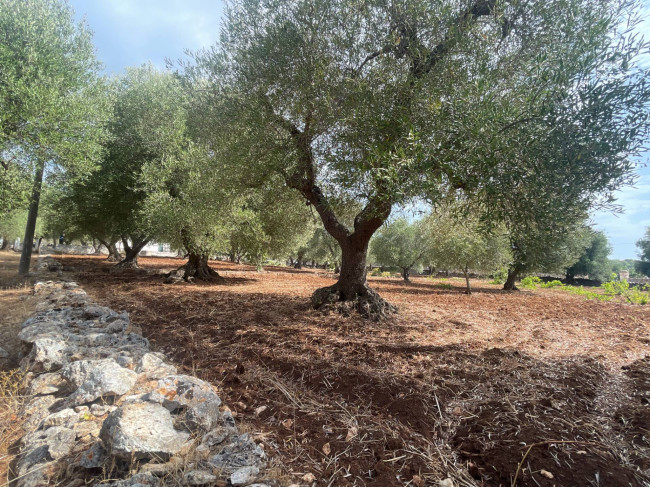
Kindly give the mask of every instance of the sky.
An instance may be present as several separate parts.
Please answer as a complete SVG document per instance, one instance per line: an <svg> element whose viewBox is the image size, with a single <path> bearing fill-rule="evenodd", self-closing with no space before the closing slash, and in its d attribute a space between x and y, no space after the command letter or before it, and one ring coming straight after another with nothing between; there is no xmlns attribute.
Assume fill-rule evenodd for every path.
<svg viewBox="0 0 650 487"><path fill-rule="evenodd" d="M69 0L80 20L85 17L90 29L94 31L94 41L99 59L104 63L106 74L120 74L126 66L137 66L150 61L159 68L164 68L166 59L177 60L184 57L185 49L193 51L214 44L218 37L220 20L223 13L223 2L218 0ZM592 213L592 222L596 228L604 231L613 249L610 258L620 259L637 258L636 242L650 225L650 156L646 155L639 159L638 180L635 185L617 192L617 204L622 207L622 213L596 212ZM650 40L650 0L645 0L644 8L645 20L638 30ZM644 63L650 64L650 55Z"/></svg>

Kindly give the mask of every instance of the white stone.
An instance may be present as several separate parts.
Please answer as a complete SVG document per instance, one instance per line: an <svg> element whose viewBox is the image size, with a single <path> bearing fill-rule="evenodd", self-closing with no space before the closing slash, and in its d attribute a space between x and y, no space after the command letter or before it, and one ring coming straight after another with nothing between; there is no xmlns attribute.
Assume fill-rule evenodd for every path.
<svg viewBox="0 0 650 487"><path fill-rule="evenodd" d="M100 434L105 447L112 456L125 459L138 458L160 458L165 459L180 451L190 437L187 433L175 431L170 412L160 405L152 403L136 403L126 405L113 412L105 419Z"/></svg>
<svg viewBox="0 0 650 487"><path fill-rule="evenodd" d="M238 469L230 476L230 481L233 486L245 486L253 482L259 473L259 468L254 466L249 466Z"/></svg>

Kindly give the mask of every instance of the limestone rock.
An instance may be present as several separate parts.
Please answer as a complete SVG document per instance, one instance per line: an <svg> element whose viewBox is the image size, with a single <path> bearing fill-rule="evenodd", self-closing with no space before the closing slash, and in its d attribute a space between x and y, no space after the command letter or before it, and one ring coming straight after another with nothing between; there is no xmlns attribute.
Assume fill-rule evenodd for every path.
<svg viewBox="0 0 650 487"><path fill-rule="evenodd" d="M53 426L64 426L67 428L72 428L79 419L79 414L72 409L67 408L49 415L42 422L40 426L41 429L45 429L49 428Z"/></svg>
<svg viewBox="0 0 650 487"><path fill-rule="evenodd" d="M67 384L60 373L45 373L33 379L29 386L29 395L35 396L37 395L54 394L65 388L66 384Z"/></svg>
<svg viewBox="0 0 650 487"><path fill-rule="evenodd" d="M254 466L249 466L238 469L230 476L230 481L233 486L245 486L253 482L259 473L259 468Z"/></svg>
<svg viewBox="0 0 650 487"><path fill-rule="evenodd" d="M110 414L104 422L100 434L104 446L111 455L122 459L141 458L159 458L166 459L179 452L189 438L189 434L174 430L171 413L160 405L152 403L135 403L126 405Z"/></svg>
<svg viewBox="0 0 650 487"><path fill-rule="evenodd" d="M103 317L111 316L117 314L109 308L101 306L93 305L91 306L85 306L84 311L83 317L86 319L92 320Z"/></svg>
<svg viewBox="0 0 650 487"><path fill-rule="evenodd" d="M27 364L32 364L29 367L31 371L35 372L56 370L61 368L67 361L66 354L67 345L63 340L55 338L39 338L34 341L31 352L23 361L21 365L24 369L28 368Z"/></svg>
<svg viewBox="0 0 650 487"><path fill-rule="evenodd" d="M136 372L143 374L149 379L160 379L167 376L172 376L177 374L177 370L174 366L167 364L159 357L151 353L147 353L142 356L136 369Z"/></svg>
<svg viewBox="0 0 650 487"><path fill-rule="evenodd" d="M70 429L58 426L56 426L43 431L39 431L28 434L23 438L21 452L16 464L18 477L23 476L32 471L36 471L38 467L51 461L63 458L70 454L74 446L75 438L75 433ZM47 483L36 483L31 485L47 485ZM46 476L44 471L39 477ZM22 485L29 485L23 481Z"/></svg>
<svg viewBox="0 0 650 487"><path fill-rule="evenodd" d="M102 443L98 441L93 444L91 448L83 453L79 461L80 466L87 469L96 468L102 467L108 458L108 454L101 444Z"/></svg>
<svg viewBox="0 0 650 487"><path fill-rule="evenodd" d="M153 475L149 473L139 473L127 479L115 482L108 484L100 484L104 487L157 487L162 485L159 479Z"/></svg>
<svg viewBox="0 0 650 487"><path fill-rule="evenodd" d="M183 485L194 486L211 485L215 483L218 478L210 472L202 470L193 470L186 473L183 478Z"/></svg>
<svg viewBox="0 0 650 487"><path fill-rule="evenodd" d="M225 446L221 452L211 457L208 461L212 466L231 474L243 467L249 467L253 466L258 468L262 465L265 458L265 454L263 450L251 440L248 434L243 434L233 442Z"/></svg>
<svg viewBox="0 0 650 487"><path fill-rule="evenodd" d="M137 373L119 366L112 358L103 360L81 360L70 364L65 367L62 374L77 389L69 398L70 403L79 404L91 402L101 397L119 396L128 392L134 385L137 379Z"/></svg>
<svg viewBox="0 0 650 487"><path fill-rule="evenodd" d="M90 407L90 412L93 416L100 417L113 411L117 409L117 407L115 406L108 405L92 404Z"/></svg>
<svg viewBox="0 0 650 487"><path fill-rule="evenodd" d="M172 375L158 381L157 391L165 397L164 406L171 411L184 410L186 414L185 423L190 430L205 432L210 431L217 423L219 419L219 408L221 401L211 385L204 381L187 375Z"/></svg>
<svg viewBox="0 0 650 487"><path fill-rule="evenodd" d="M56 401L56 397L49 395L43 396L36 397L23 406L21 410L22 414L28 417L22 428L26 431L30 431L36 429L45 418L51 414L50 408Z"/></svg>

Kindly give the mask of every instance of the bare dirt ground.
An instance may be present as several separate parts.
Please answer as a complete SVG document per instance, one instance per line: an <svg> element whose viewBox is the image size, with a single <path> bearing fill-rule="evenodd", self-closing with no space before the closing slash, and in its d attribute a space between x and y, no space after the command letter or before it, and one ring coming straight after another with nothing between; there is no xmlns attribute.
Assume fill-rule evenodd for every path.
<svg viewBox="0 0 650 487"><path fill-rule="evenodd" d="M410 284L391 278L370 278L370 284L401 311L391 322L374 323L355 316L323 315L308 306L310 293L334 281L323 271L270 268L259 274L250 266L213 262L225 279L217 284L164 284L160 274L182 264L177 259L140 258L145 272L108 273L110 266L99 257L62 257L63 262L75 266L80 283L97 301L128 312L155 348L162 350L184 367L218 386L225 402L245 422L278 465L281 484L308 484L312 474L319 485L426 486L450 477L456 486L650 486L650 308L611 302L595 302L554 289L505 293L497 286L476 280L474 294L463 295L463 281L417 278Z"/></svg>

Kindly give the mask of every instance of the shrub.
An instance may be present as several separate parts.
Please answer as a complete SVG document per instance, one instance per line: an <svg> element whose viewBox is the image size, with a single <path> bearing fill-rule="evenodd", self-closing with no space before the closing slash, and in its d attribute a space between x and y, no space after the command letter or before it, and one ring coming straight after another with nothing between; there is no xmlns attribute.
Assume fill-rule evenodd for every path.
<svg viewBox="0 0 650 487"><path fill-rule="evenodd" d="M376 277L390 277L392 276L391 272L388 271L382 272L380 268L376 268L371 271L371 276Z"/></svg>
<svg viewBox="0 0 650 487"><path fill-rule="evenodd" d="M609 301L613 299L613 296L599 293L592 291L585 290L582 286L578 287L570 286L565 286L564 288L567 292L585 297L587 299L595 299L601 301Z"/></svg>
<svg viewBox="0 0 650 487"><path fill-rule="evenodd" d="M528 276L524 278L523 278L521 282L521 286L525 288L531 289L535 289L542 282L540 278L536 276Z"/></svg>
<svg viewBox="0 0 650 487"><path fill-rule="evenodd" d="M503 284L507 281L508 272L506 268L501 268L499 271L495 272L492 276L493 280L489 283L497 285Z"/></svg>
<svg viewBox="0 0 650 487"><path fill-rule="evenodd" d="M557 280L554 280L549 282L541 284L540 288L549 288L560 287L564 287L564 285L561 281Z"/></svg>
<svg viewBox="0 0 650 487"><path fill-rule="evenodd" d="M601 287L604 291L606 295L614 297L615 296L622 296L629 302L632 304L647 305L650 301L650 295L647 291L645 286L641 288L630 288L628 281L624 280L620 281L612 280L609 282L603 283Z"/></svg>

